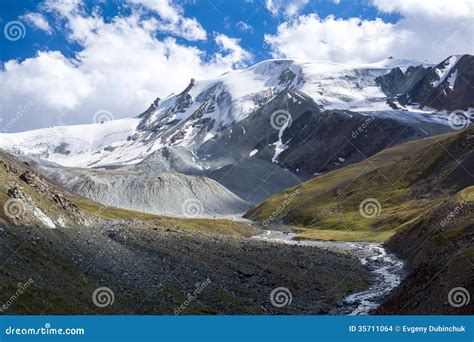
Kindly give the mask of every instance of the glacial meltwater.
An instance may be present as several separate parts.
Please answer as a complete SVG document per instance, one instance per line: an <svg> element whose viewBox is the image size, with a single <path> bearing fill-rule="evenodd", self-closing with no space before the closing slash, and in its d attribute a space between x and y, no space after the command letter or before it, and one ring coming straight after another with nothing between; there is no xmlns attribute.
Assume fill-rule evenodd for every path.
<svg viewBox="0 0 474 342"><path fill-rule="evenodd" d="M316 247L337 252L348 253L358 258L362 264L368 267L372 273L373 277L371 285L363 291L350 294L344 298L343 308L335 308L331 314L367 315L373 310L377 308L384 297L400 284L404 270L404 262L392 254L387 252L381 244L373 243L359 242L324 241L292 240L297 234L278 231L265 230L262 234L252 237L264 241L284 243L312 247Z"/></svg>

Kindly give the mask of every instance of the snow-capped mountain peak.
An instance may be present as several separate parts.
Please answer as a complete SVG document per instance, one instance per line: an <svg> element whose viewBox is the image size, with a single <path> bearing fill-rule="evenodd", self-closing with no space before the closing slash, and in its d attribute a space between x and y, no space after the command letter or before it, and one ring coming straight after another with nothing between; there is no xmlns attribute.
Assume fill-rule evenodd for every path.
<svg viewBox="0 0 474 342"><path fill-rule="evenodd" d="M233 126L258 114L260 110L285 94L290 94L287 99L297 96L312 99L313 103L323 110L339 109L365 113L377 111L389 112L397 109L408 110L404 106L414 101L421 106L426 104L420 100L429 89L441 89L453 93L457 91L459 74L466 78L473 68L466 62L474 57L467 55L450 57L435 67L422 61L400 60L389 58L376 63L353 66L321 61L302 61L279 59L263 61L243 70L230 71L215 78L204 80L191 79L188 86L180 92L161 99L157 98L146 111L136 117L97 124L48 128L28 132L0 135L0 147L15 153L39 157L65 166L96 167L110 165L126 165L138 163L153 152L167 146L183 146L196 150L202 145L214 140L225 130L232 130Z"/></svg>

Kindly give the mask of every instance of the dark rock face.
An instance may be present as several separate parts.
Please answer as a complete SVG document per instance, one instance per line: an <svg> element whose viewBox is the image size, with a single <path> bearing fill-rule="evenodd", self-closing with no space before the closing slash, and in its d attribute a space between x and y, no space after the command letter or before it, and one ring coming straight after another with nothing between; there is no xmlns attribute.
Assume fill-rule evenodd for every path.
<svg viewBox="0 0 474 342"><path fill-rule="evenodd" d="M393 69L387 74L376 78L377 83L378 83L384 92L386 94L391 97L395 97L401 94L405 94L426 75L428 69L427 69L422 66L411 66L404 72L398 67Z"/></svg>
<svg viewBox="0 0 474 342"><path fill-rule="evenodd" d="M348 113L336 111L326 111L317 116L312 112L308 111L292 124L284 136L290 147L281 154L282 165L290 170L311 174L328 172L346 165L360 161L388 147L401 142L426 136L421 131L414 127L400 123L392 119L374 116L366 116L355 113Z"/></svg>
<svg viewBox="0 0 474 342"><path fill-rule="evenodd" d="M468 55L463 55L443 82L432 92L428 95L422 105L432 104L433 107L438 109L454 110L459 109L466 110L469 108L474 108L474 56ZM450 86L448 79L455 76L452 74L457 73L452 89Z"/></svg>
<svg viewBox="0 0 474 342"><path fill-rule="evenodd" d="M317 173L327 172L364 159L386 148L405 141L425 137L429 134L435 134L447 131L446 127L424 125L420 127L413 123L405 122L386 117L381 112L375 112L371 115L364 115L356 112L332 110L324 111L308 96L301 92L290 91L280 95L267 105L262 107L257 114L242 122L246 129L247 134L242 137L238 138L238 146L225 134L216 140L223 148L223 156L236 152L236 148L243 154L254 149L258 149L257 158L276 165L292 173L301 179L306 179ZM287 128L278 130L271 126L272 115L280 111L287 112L291 115L291 122ZM278 141L280 133L283 151L275 157L275 141ZM216 150L209 144L205 144L202 149ZM239 131L234 124L233 131ZM294 103L293 98L298 98Z"/></svg>
<svg viewBox="0 0 474 342"><path fill-rule="evenodd" d="M386 95L397 100L403 105L418 105L422 108L427 107L439 110L466 110L474 107L474 56L468 54L461 56L451 56L433 68L420 66L414 67L410 67L404 72L398 68L393 69L390 73L376 78L377 83L379 84ZM450 64L456 59L454 66Z"/></svg>

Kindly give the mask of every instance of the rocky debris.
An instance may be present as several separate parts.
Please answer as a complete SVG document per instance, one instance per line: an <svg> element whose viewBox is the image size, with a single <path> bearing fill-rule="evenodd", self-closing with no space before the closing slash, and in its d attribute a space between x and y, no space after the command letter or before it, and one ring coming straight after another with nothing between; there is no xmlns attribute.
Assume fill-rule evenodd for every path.
<svg viewBox="0 0 474 342"><path fill-rule="evenodd" d="M10 163L5 162L7 161L0 160L0 164L4 164L3 165L7 173L12 173L17 174L18 172L16 168Z"/></svg>
<svg viewBox="0 0 474 342"><path fill-rule="evenodd" d="M28 313L63 314L172 314L197 287L203 288L195 300L181 314L312 314L327 313L355 287L365 287L369 281L370 273L353 257L313 248L266 243L246 239L156 227L152 229L140 223L133 224L118 222L111 222L101 227L67 229L59 228L52 230L38 228L29 233L21 228L3 227L7 232L0 234L0 245L9 247L18 244L25 245L17 254L6 257L7 249L0 249L0 258L6 260L0 273L0 301L7 299L16 287L19 279L34 278L32 291L19 298L6 313L11 314L25 314L24 307L29 309ZM116 298L114 304L100 310L92 304L91 296L95 289L102 286L112 289ZM292 301L280 308L271 305L270 294L276 287L285 287L291 292ZM41 277L31 274L31 269L41 269ZM29 267L25 267L22 258L29 259Z"/></svg>
<svg viewBox="0 0 474 342"><path fill-rule="evenodd" d="M209 217L233 215L237 215L246 211L250 205L217 182L207 177L183 175L179 173L157 172L152 169L145 172L118 170L100 170L49 168L44 167L40 170L46 177L60 184L71 191L85 197L106 205L155 214L165 214L169 216L183 217Z"/></svg>
<svg viewBox="0 0 474 342"><path fill-rule="evenodd" d="M38 185L40 182L41 184L40 178L39 176L31 171L28 170L20 175L19 178L23 181L30 185Z"/></svg>
<svg viewBox="0 0 474 342"><path fill-rule="evenodd" d="M9 197L14 198L24 198L24 194L22 192L19 187L15 186L13 187L8 189L7 194Z"/></svg>

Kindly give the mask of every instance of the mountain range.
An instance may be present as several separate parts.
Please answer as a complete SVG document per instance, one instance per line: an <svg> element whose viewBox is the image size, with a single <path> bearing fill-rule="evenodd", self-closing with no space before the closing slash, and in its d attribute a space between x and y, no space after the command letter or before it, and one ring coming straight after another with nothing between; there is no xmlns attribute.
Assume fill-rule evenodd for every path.
<svg viewBox="0 0 474 342"><path fill-rule="evenodd" d="M312 177L362 160L386 148L402 142L451 131L453 118L448 111L459 110L455 122L468 120L473 106L469 83L473 78L473 55L451 56L437 65L421 61L386 59L377 63L354 66L325 62L310 62L290 60L270 60L261 62L245 70L232 71L208 80L192 80L182 92L157 99L141 114L127 119L111 120L112 115L104 110L98 112L94 124L56 127L18 133L0 133L0 148L37 164L37 169L50 179L83 196L115 206L152 213L180 216L185 215L181 207L184 200L197 201L199 215L212 217L242 214L253 204Z"/></svg>

